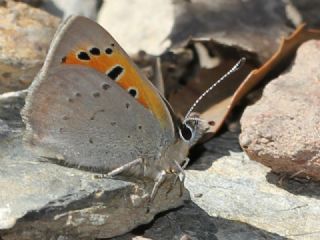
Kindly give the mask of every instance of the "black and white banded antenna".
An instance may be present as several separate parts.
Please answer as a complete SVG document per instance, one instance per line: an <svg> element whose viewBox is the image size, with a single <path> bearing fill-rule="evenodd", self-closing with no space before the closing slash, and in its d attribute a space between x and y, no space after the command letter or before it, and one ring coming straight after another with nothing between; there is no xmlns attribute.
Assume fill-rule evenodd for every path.
<svg viewBox="0 0 320 240"><path fill-rule="evenodd" d="M192 112L201 100L213 89L220 83L228 77L233 73L239 70L246 60L245 58L241 58L232 68L217 81L214 83L202 94L199 97L190 108L185 116L183 123L185 123L189 120L201 120L197 118L195 119L191 117L190 119L189 117Z"/></svg>

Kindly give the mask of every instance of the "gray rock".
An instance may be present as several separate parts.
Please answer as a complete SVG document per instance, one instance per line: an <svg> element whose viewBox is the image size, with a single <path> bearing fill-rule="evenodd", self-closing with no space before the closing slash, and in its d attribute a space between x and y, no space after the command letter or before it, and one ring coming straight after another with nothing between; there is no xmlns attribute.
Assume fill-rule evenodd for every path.
<svg viewBox="0 0 320 240"><path fill-rule="evenodd" d="M19 111L23 103L24 92L8 93L0 97L0 212L0 235L4 240L19 239L67 239L65 238L86 239L112 237L129 231L138 225L150 222L156 213L172 208L180 206L188 196L186 192L181 198L179 183L174 188L168 195L167 191L172 181L167 181L160 189L153 203L149 207L147 194L152 190L153 182L144 181L130 181L110 179L94 179L95 173L87 172L81 170L58 165L33 155L22 146L23 125L19 116Z"/></svg>
<svg viewBox="0 0 320 240"><path fill-rule="evenodd" d="M261 239L280 240L286 239L276 234L268 233L268 232L251 226L247 224L218 217L213 217L207 214L206 211L191 201L187 201L183 207L160 215L150 224L137 228L129 234L114 238L116 240L151 240L149 239L156 240L160 239L163 240L234 240Z"/></svg>
<svg viewBox="0 0 320 240"><path fill-rule="evenodd" d="M235 222L226 226L221 222L217 222L216 226L218 230L216 236L220 239L301 239L315 240L320 238L320 227L319 223L320 209L320 184L299 183L293 180L286 186L291 189L284 189L274 183L278 181L278 177L270 173L268 168L254 161L251 161L241 150L238 144L237 138L237 134L227 133L217 138L212 140L204 146L208 149L203 154L190 168L187 172L186 187L190 192L191 198L194 203L206 212L209 216ZM240 223L246 223L253 228L241 229ZM305 188L304 192L298 189Z"/></svg>
<svg viewBox="0 0 320 240"><path fill-rule="evenodd" d="M316 180L320 180L320 86L320 65L318 60L320 57L320 41L310 41L303 44L299 49L294 63L291 69L286 73L269 83L264 90L261 99L256 103L246 109L241 119L242 131L240 138L240 143L251 159L258 161L270 167L276 172L284 172L298 176L312 178Z"/></svg>

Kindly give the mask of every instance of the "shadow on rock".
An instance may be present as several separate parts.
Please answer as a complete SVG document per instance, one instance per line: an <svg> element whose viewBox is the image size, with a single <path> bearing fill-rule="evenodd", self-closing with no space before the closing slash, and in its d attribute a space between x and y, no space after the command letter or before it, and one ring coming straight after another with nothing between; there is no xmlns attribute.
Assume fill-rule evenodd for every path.
<svg viewBox="0 0 320 240"><path fill-rule="evenodd" d="M299 178L290 178L290 176L281 174L277 174L272 172L269 172L266 176L266 178L268 182L277 186L293 194L311 197L316 199L320 199L320 182L315 182L310 180Z"/></svg>
<svg viewBox="0 0 320 240"><path fill-rule="evenodd" d="M119 240L144 239L181 240L191 240L195 239L199 240L237 239L269 239L276 240L288 239L275 234L259 229L247 224L221 218L217 217L211 217L203 210L191 201L187 201L183 207L170 211L159 214L151 223L139 227L135 229L130 233L114 238L112 239Z"/></svg>
<svg viewBox="0 0 320 240"><path fill-rule="evenodd" d="M187 169L200 170L205 170L209 169L212 165L212 163L222 157L229 156L231 152L242 152L241 148L238 141L238 133L226 132L213 138L204 144L198 145L192 148L189 155L190 159L190 163Z"/></svg>

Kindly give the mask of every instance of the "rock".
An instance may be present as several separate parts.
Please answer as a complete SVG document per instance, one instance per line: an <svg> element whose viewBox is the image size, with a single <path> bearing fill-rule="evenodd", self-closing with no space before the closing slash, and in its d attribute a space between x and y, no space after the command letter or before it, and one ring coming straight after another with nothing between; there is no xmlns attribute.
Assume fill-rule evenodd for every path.
<svg viewBox="0 0 320 240"><path fill-rule="evenodd" d="M151 223L146 226L139 227L130 233L119 237L115 237L114 240L159 240L157 239L166 240L218 240L216 239L222 240L233 239L237 240L256 239L265 239L276 240L285 239L278 235L259 229L253 227L247 224L218 217L213 217L207 214L206 210L201 208L191 201L187 201L183 207L166 213L167 214L162 214Z"/></svg>
<svg viewBox="0 0 320 240"><path fill-rule="evenodd" d="M170 43L166 38L170 32L174 21L174 8L171 0L155 0L151 1L145 0L133 0L129 1L123 0L119 0L115 1L104 1L99 13L97 20L105 29L107 29L120 44L130 55L136 53L141 50L143 50L151 54L159 55L166 50Z"/></svg>
<svg viewBox="0 0 320 240"><path fill-rule="evenodd" d="M303 44L299 49L294 63L289 71L275 79L267 85L260 100L252 106L246 108L241 120L242 130L240 137L240 144L250 158L271 167L274 172L282 172L311 178L315 180L320 180L320 90L320 71L318 58L320 58L320 41L310 41Z"/></svg>
<svg viewBox="0 0 320 240"><path fill-rule="evenodd" d="M219 239L302 239L316 240L320 238L319 213L320 215L320 200L319 196L320 188L320 184L316 184L312 185L304 184L295 185L294 189L303 188L308 189L303 194L291 193L277 186L269 179L277 178L270 173L268 168L254 161L251 161L241 150L237 142L238 134L227 133L217 138L213 139L205 145L206 150L203 154L190 168L187 172L186 187L189 190L192 201L202 209L210 216L218 219L227 220L232 224L227 227L221 224L216 224L218 231L216 235ZM242 225L239 223L245 223L256 229L241 231L232 231ZM200 198L194 195L203 194Z"/></svg>
<svg viewBox="0 0 320 240"><path fill-rule="evenodd" d="M52 16L41 10L33 8L25 4L11 1L6 1L6 4L0 6L0 15L2 16L0 22L1 27L0 32L0 93L23 89L29 85L40 68L47 52L49 45L58 25L59 21L57 18Z"/></svg>
<svg viewBox="0 0 320 240"><path fill-rule="evenodd" d="M95 173L85 171L54 164L31 153L22 146L22 136L24 128L20 118L19 111L23 105L23 101L26 91L6 94L0 96L0 210L0 235L3 240L24 239L22 240L37 239L85 239L113 237L129 231L138 225L150 222L156 214L162 211L180 206L188 196L187 191L180 197L180 187L177 183L172 191L167 193L173 179L169 179L160 189L153 203L149 206L147 197L153 186L153 182L139 180L139 181L108 179L94 179Z"/></svg>

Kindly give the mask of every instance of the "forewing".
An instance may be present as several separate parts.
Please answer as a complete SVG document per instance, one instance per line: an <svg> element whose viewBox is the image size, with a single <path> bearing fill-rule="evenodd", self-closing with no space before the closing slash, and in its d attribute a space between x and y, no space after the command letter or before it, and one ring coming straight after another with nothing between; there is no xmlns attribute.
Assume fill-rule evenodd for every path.
<svg viewBox="0 0 320 240"><path fill-rule="evenodd" d="M164 131L168 139L173 138L174 132L173 123L169 112L158 91L144 75L143 75L121 47L105 29L93 21L84 17L76 16L67 19L57 32L53 42L43 69L44 72L50 72L57 66L63 64L69 65L74 64L86 66L93 68L102 73L107 75L129 93L135 96L136 100L155 115Z"/></svg>

